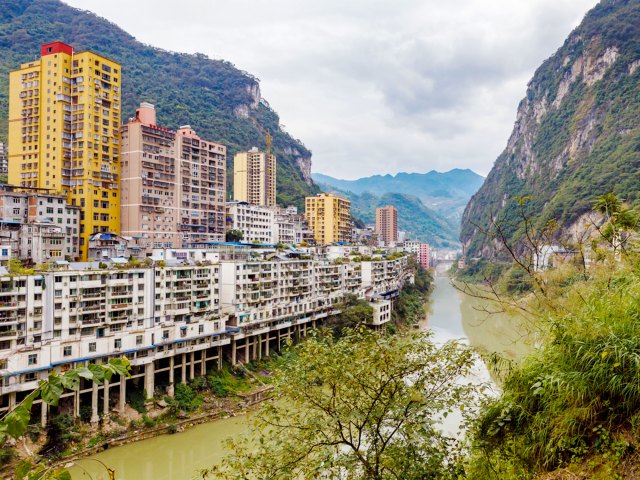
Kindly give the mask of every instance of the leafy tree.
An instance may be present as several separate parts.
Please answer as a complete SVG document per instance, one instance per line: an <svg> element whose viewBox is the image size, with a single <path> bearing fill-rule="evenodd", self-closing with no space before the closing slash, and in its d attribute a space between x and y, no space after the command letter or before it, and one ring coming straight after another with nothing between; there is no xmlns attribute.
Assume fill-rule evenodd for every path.
<svg viewBox="0 0 640 480"><path fill-rule="evenodd" d="M323 333L316 334L294 348L291 361L283 365L274 378L275 401L263 404L250 437L230 442L233 453L223 464L200 472L203 478L250 479L281 479L304 478L381 480L392 479L458 478L460 472L460 456L456 441L439 431L435 421L456 409L466 410L476 400L476 389L461 380L468 374L474 360L469 348L454 342L438 346L423 333L411 332L405 335L386 336L363 330L349 332L339 339Z"/></svg>
<svg viewBox="0 0 640 480"><path fill-rule="evenodd" d="M41 397L43 402L56 407L65 390L79 390L82 378L101 384L104 380L109 380L115 375L129 377L130 363L126 357L110 359L108 363L100 364L91 364L66 371L62 374L52 371L47 380L41 380L37 388L24 398L15 408L4 415L0 420L0 444L4 443L8 438L18 439L26 433L31 417L31 409L34 401ZM58 470L42 465L33 465L29 462L23 462L17 469L15 475L17 479L39 480L66 480L71 478L69 473L66 469Z"/></svg>
<svg viewBox="0 0 640 480"><path fill-rule="evenodd" d="M227 242L237 242L241 241L244 237L244 234L242 230L235 229L231 229L226 232L226 234L225 238Z"/></svg>
<svg viewBox="0 0 640 480"><path fill-rule="evenodd" d="M329 320L328 326L332 328L335 335L339 335L342 330L346 328L354 328L371 323L373 319L373 309L368 302L352 294L347 294L343 299L335 308L342 313Z"/></svg>

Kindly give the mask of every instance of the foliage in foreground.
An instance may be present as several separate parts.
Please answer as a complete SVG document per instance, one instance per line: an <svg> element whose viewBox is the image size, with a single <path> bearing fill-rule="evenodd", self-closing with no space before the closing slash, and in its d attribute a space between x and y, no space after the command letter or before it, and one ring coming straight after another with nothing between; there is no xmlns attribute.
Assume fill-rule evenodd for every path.
<svg viewBox="0 0 640 480"><path fill-rule="evenodd" d="M256 424L249 437L230 443L233 453L223 465L201 472L202 478L259 479L324 478L329 479L393 479L456 478L460 474L461 456L455 440L439 431L436 421L454 410L466 411L475 401L475 388L463 381L475 360L469 348L453 342L438 347L423 333L388 336L362 331L347 330L339 339L321 332L295 347L290 361L277 372L274 381L275 401L264 404L257 416Z"/></svg>
<svg viewBox="0 0 640 480"><path fill-rule="evenodd" d="M130 363L126 357L110 359L108 363L100 364L91 364L75 368L60 374L54 371L49 376L47 380L41 380L37 388L23 399L16 407L0 419L0 444L4 444L8 438L19 439L26 433L31 417L31 409L34 401L39 398L49 405L56 406L65 390L79 390L82 378L100 384L105 380L109 380L115 375L129 377ZM23 461L16 469L15 476L16 480L71 480L70 473L65 469L57 469L43 465L33 465L27 461ZM108 469L110 476L113 471Z"/></svg>
<svg viewBox="0 0 640 480"><path fill-rule="evenodd" d="M555 303L556 313L550 314L549 339L525 363L515 369L505 380L501 397L485 405L474 431L476 454L472 469L475 478L530 478L542 472L574 466L587 459L599 465L597 473L588 473L589 478L614 478L628 454L640 445L640 381L640 265L635 259L628 259L617 266L611 262L591 269L589 278L568 283Z"/></svg>

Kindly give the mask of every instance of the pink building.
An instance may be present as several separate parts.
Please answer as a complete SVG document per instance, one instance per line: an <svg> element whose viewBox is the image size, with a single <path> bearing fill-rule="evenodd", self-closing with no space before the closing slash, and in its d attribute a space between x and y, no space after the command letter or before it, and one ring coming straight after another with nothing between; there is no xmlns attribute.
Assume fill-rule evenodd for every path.
<svg viewBox="0 0 640 480"><path fill-rule="evenodd" d="M190 126L183 126L176 131L156 126L156 114L154 106L143 102L136 111L136 116L122 127L121 171L121 235L139 238L143 252L150 253L152 248L176 248L186 246L191 243L224 240L225 219L226 165L226 146L200 139Z"/></svg>
<svg viewBox="0 0 640 480"><path fill-rule="evenodd" d="M422 267L426 269L430 268L430 248L429 244L421 243L418 250L418 262Z"/></svg>

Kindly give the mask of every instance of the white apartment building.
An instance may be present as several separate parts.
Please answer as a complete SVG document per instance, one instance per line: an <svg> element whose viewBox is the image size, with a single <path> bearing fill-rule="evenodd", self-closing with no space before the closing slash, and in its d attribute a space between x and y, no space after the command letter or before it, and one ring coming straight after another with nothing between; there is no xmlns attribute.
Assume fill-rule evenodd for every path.
<svg viewBox="0 0 640 480"><path fill-rule="evenodd" d="M67 257L74 259L79 256L79 237L80 207L69 205L65 196L49 194L36 190L24 192L18 192L9 187L5 187L0 193L0 234L3 238L3 244L10 245L16 258L24 259L36 264L50 261L63 260Z"/></svg>
<svg viewBox="0 0 640 480"><path fill-rule="evenodd" d="M303 336L320 321L339 313L335 307L347 293L372 300L375 314L372 325L377 328L391 319L385 304L395 297L405 281L410 281L406 257L365 262L336 262L325 259L302 259L297 256L250 258L259 254L246 248L233 255L222 248L217 253L182 249L156 251L153 256L164 252L165 263L142 268L110 267L101 269L98 262L71 263L60 269L22 276L0 275L0 411L9 410L53 370L61 371L94 362L106 362L110 357L126 355L132 362L132 377L99 385L83 381L79 392L65 392L61 405L78 417L81 405L91 405L92 423L115 408L124 412L127 388L144 388L148 396L152 396L157 384L170 385L162 392L172 396L175 382L185 382L220 366L224 356L233 364L259 358L280 347L284 339ZM49 408L38 403L42 424L46 423Z"/></svg>
<svg viewBox="0 0 640 480"><path fill-rule="evenodd" d="M239 230L243 232L243 242L254 243L273 244L275 239L274 236L275 212L273 208L263 206L253 205L246 202L241 202L235 201L226 203L227 219L227 229Z"/></svg>

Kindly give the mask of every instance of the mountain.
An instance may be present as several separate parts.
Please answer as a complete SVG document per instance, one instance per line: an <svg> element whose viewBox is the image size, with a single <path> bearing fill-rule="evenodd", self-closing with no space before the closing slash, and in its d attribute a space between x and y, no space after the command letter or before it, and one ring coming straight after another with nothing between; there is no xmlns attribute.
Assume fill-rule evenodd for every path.
<svg viewBox="0 0 640 480"><path fill-rule="evenodd" d="M313 173L312 177L317 183L347 192L351 192L358 195L367 192L378 196L387 193L401 192L419 198L425 205L449 219L455 222L459 221L464 207L470 198L482 184L484 178L470 170L454 169L444 173L433 171L424 174L416 173L399 173L395 175L378 175L352 180L342 180L318 173Z"/></svg>
<svg viewBox="0 0 640 480"><path fill-rule="evenodd" d="M500 255L499 247L480 233L491 213L501 223L509 240L517 241L522 235L516 203L511 198L530 196L526 211L539 226L552 218L559 222L561 232L569 232L582 226L582 216L591 210L595 197L612 191L634 206L640 203L640 5L637 0L603 0L587 14L581 24L572 32L558 51L537 69L518 108L515 126L506 146L481 188L472 198L464 212L461 237L469 256L495 257Z"/></svg>
<svg viewBox="0 0 640 480"><path fill-rule="evenodd" d="M0 139L6 140L8 108L8 71L38 56L41 44L53 41L62 41L71 45L77 50L90 49L120 62L122 66L123 106L123 120L133 116L136 107L142 100L155 104L158 112L158 124L174 129L188 123L204 138L228 145L228 167L232 167L233 156L237 151L255 146L264 148L266 131L273 135L272 148L278 159L278 201L283 204L294 204L302 208L305 195L315 194L318 190L311 179L311 152L300 142L281 129L278 115L261 96L258 79L223 60L213 60L202 54L191 55L166 51L143 44L114 24L91 13L73 8L57 0L3 0L0 10Z"/></svg>
<svg viewBox="0 0 640 480"><path fill-rule="evenodd" d="M407 232L408 236L413 239L427 242L433 246L451 248L456 248L460 246L458 239L459 235L459 223L447 220L434 211L425 206L417 196L401 193L385 193L379 196L369 192L364 192L360 194L344 191L328 185L319 184L324 190L341 196L351 201L351 211L355 220L368 224L375 224L376 218L376 208L392 204L398 211L398 229Z"/></svg>

